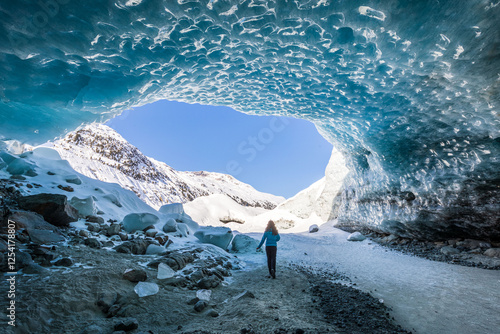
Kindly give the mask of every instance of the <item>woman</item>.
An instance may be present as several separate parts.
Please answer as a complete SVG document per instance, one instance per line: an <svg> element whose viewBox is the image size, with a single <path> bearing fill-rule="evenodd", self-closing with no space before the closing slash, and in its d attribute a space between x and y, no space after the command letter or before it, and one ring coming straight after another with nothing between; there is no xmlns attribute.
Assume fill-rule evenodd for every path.
<svg viewBox="0 0 500 334"><path fill-rule="evenodd" d="M265 232L260 243L257 248L257 252L260 249L266 239L266 252L269 272L271 277L274 279L276 278L276 261L277 247L277 243L280 239L280 236L274 222L270 220L265 230Z"/></svg>

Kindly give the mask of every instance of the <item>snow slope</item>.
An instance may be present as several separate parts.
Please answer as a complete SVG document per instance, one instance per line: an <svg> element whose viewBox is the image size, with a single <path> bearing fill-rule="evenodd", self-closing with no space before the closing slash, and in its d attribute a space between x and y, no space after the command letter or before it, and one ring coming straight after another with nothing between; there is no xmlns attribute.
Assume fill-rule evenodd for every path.
<svg viewBox="0 0 500 334"><path fill-rule="evenodd" d="M55 148L60 154L62 158L67 160L75 170L89 177L107 182L117 183L122 187L132 191L147 204L157 209L165 204L177 202L185 203L199 197L214 194L225 194L244 206L259 207L271 209L284 200L282 197L260 192L249 185L239 181L230 175L203 171L193 172L177 171L166 164L144 155L114 130L104 125L98 124L92 124L71 133L62 139L44 145Z"/></svg>
<svg viewBox="0 0 500 334"><path fill-rule="evenodd" d="M225 226L242 233L253 232L262 232L265 228L269 220L273 220L281 233L287 233L307 231L312 224L322 224L324 221L314 213L306 218L301 218L284 209L276 208L272 210L266 210L261 208L245 207L237 203L232 199L225 195L221 194L214 194L212 195L198 198L184 205L185 212L201 225ZM226 221L228 217L239 222L222 223L221 219Z"/></svg>
<svg viewBox="0 0 500 334"><path fill-rule="evenodd" d="M343 189L343 181L349 172L345 165L346 163L342 154L334 148L329 162L326 168L324 177L305 189L301 191L293 197L281 203L278 208L288 211L301 218L308 218L314 213L324 222L336 217L338 209L338 196Z"/></svg>

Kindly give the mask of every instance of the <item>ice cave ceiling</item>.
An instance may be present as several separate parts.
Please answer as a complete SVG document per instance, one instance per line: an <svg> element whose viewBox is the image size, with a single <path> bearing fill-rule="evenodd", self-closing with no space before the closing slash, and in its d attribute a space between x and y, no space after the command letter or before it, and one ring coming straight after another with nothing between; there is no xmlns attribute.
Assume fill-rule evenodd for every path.
<svg viewBox="0 0 500 334"><path fill-rule="evenodd" d="M130 107L163 99L229 106L246 113L287 115L312 120L327 138L346 155L352 174L346 182L338 215L340 220L349 223L376 225L385 230L425 237L460 235L500 239L499 115L500 92L500 4L490 1L427 0L349 1L274 1L242 0L238 1L76 0L2 1L0 5L0 138L39 143L73 129L83 122L104 121Z"/></svg>

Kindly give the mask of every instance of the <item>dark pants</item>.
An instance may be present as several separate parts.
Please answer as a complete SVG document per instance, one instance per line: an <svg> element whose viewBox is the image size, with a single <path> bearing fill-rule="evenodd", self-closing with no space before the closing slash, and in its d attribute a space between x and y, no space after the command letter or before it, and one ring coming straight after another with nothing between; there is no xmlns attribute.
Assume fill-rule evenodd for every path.
<svg viewBox="0 0 500 334"><path fill-rule="evenodd" d="M275 273L276 271L276 262L277 246L266 246L266 251L268 266L269 272L271 276L272 274L271 270L272 271L273 269Z"/></svg>

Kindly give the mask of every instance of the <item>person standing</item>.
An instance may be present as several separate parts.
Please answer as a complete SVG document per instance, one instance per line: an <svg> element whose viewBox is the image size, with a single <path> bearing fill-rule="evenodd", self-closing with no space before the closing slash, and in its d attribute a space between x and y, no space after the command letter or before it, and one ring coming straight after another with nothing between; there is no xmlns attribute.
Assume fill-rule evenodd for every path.
<svg viewBox="0 0 500 334"><path fill-rule="evenodd" d="M277 247L277 243L280 239L280 236L274 222L271 219L268 223L261 241L257 248L257 252L266 240L266 251L268 267L270 276L274 279L276 278L276 263Z"/></svg>

